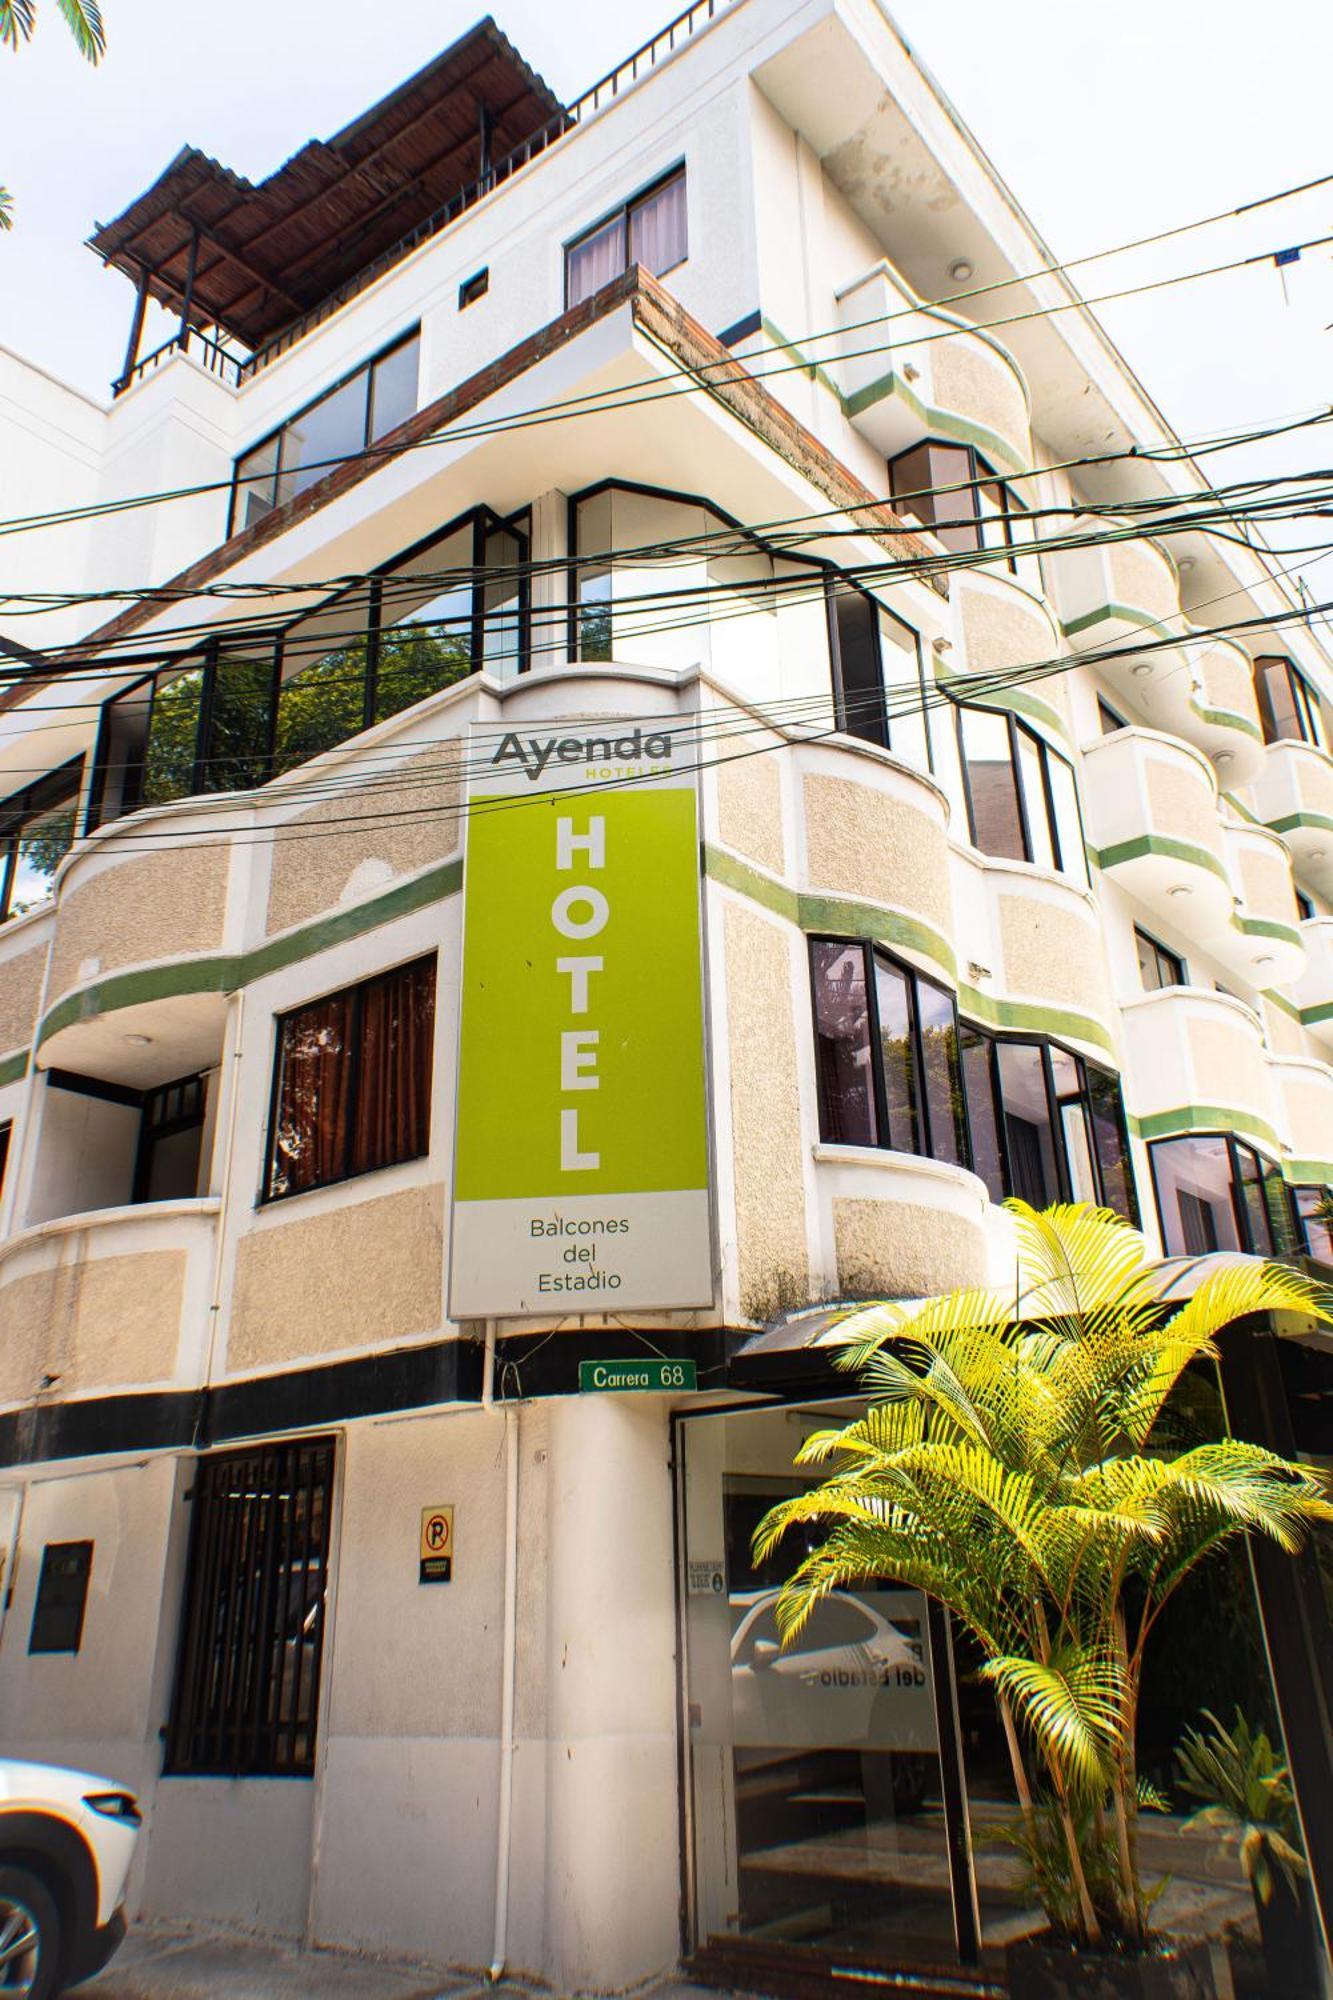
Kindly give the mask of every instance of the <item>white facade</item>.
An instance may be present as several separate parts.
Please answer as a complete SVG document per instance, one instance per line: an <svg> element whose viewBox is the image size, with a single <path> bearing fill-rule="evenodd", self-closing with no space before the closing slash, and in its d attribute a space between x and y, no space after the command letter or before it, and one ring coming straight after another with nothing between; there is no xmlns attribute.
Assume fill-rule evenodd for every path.
<svg viewBox="0 0 1333 2000"><path fill-rule="evenodd" d="M0 722L0 792L81 758L77 837L45 900L0 927L0 1117L12 1126L0 1208L0 1456L15 1509L0 1670L0 1733L16 1750L112 1772L148 1801L138 1906L483 1967L498 1957L569 1992L625 1988L667 1968L731 1907L680 1849L682 1743L691 1726L678 1626L670 1397L572 1395L580 1354L689 1354L720 1404L740 1340L792 1309L860 1293L912 1294L1005 1276L1010 1238L972 1131L972 1156L831 1136L812 1016L810 936L871 943L954 996L963 1022L1119 1078L1143 1228L1162 1247L1148 1144L1200 1132L1238 1140L1293 1189L1333 1184L1333 669L1265 552L1191 531L947 567L927 517L889 510L890 461L925 441L969 447L1032 508L1084 507L1109 530L1124 507L1206 484L1190 461L1062 466L1171 435L1085 307L985 334L945 307L960 259L992 293L977 317L1068 304L1043 244L874 0L732 0L538 157L234 388L191 351L170 353L101 409L13 355L0 355L0 517L107 509L4 541L3 591L118 593L4 624L6 639L61 655L62 673L8 689ZM453 1175L463 839L460 763L469 725L540 732L582 717L698 727L709 746L699 785L715 1298L706 1310L452 1323L444 1286ZM504 658L254 786L148 805L90 828L102 703L229 623L288 620L479 508L531 521L527 671ZM164 1775L199 1452L312 1435L337 1441L311 1775ZM430 953L437 955L428 1145L415 1157L264 1202L280 1016ZM418 411L447 398L427 435L329 478L227 546L233 464L293 414L419 324ZM683 163L687 258L566 314L566 244ZM952 698L1003 719L1030 790L1045 756L1051 821L1024 859L973 838ZM823 574L852 571L896 621L880 640L891 745L841 726ZM204 1076L196 1184L166 1201L138 1199L143 1093ZM45 1545L94 1543L82 1644L66 1657L25 1652ZM1311 739L1263 740L1251 662L1285 655L1312 693ZM565 600L614 553L606 657L579 659ZM418 1517L436 1503L456 1507L455 1580L418 1583ZM1054 1113L1061 1194L1111 1194ZM1135 931L1185 962L1189 983L1145 990ZM1194 643L1222 599L1241 636ZM462 308L459 286L485 268L486 294Z"/></svg>

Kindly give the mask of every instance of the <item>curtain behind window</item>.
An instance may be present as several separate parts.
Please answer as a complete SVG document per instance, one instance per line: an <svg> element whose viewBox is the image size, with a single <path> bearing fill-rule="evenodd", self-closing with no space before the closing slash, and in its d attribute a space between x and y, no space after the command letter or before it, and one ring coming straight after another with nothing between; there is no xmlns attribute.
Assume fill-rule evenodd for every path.
<svg viewBox="0 0 1333 2000"><path fill-rule="evenodd" d="M280 1071L274 1143L268 1190L270 1197L295 1193L345 1177L351 1046L355 991L324 998L290 1015L280 1023Z"/></svg>
<svg viewBox="0 0 1333 2000"><path fill-rule="evenodd" d="M654 275L661 276L687 257L686 177L681 172L633 208L630 217L630 242L629 261L642 265Z"/></svg>
<svg viewBox="0 0 1333 2000"><path fill-rule="evenodd" d="M433 1035L436 965L432 959L407 967L389 978L373 982L364 989L362 1023L362 1062L352 1150L352 1172L357 1173L425 1154L429 1147L430 1098L433 1066Z"/></svg>
<svg viewBox="0 0 1333 2000"><path fill-rule="evenodd" d="M624 270L626 262L625 217L621 214L570 247L566 253L566 291L568 308L579 304Z"/></svg>

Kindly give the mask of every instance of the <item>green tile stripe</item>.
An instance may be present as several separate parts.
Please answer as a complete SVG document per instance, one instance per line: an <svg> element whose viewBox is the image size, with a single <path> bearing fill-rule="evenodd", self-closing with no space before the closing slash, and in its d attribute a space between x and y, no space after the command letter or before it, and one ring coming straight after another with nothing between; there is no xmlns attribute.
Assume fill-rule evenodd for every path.
<svg viewBox="0 0 1333 2000"><path fill-rule="evenodd" d="M1230 878L1224 864L1205 849L1193 843L1155 834L1146 834L1094 851L1098 864L1104 871L1147 856L1156 855L1201 868L1215 875L1230 888Z"/></svg>
<svg viewBox="0 0 1333 2000"><path fill-rule="evenodd" d="M1270 830L1281 835L1291 830L1304 829L1312 829L1322 832L1333 834L1333 817L1319 813L1302 811L1274 821L1266 822Z"/></svg>
<svg viewBox="0 0 1333 2000"><path fill-rule="evenodd" d="M704 873L709 879L757 904L806 933L827 933L912 949L932 961L957 988L958 1005L967 1014L986 1026L1067 1036L1096 1046L1114 1056L1114 1044L1106 1027L1091 1016L1034 1003L998 999L958 980L956 957L951 947L938 933L918 919L848 899L795 890L771 878L733 854L704 843Z"/></svg>
<svg viewBox="0 0 1333 2000"><path fill-rule="evenodd" d="M1130 1128L1146 1141L1167 1136L1181 1136L1193 1131L1229 1130L1259 1139L1280 1153L1281 1143L1275 1131L1265 1121L1248 1111L1213 1105L1186 1105L1144 1117L1129 1116Z"/></svg>
<svg viewBox="0 0 1333 2000"><path fill-rule="evenodd" d="M1296 927L1282 922L1243 915L1236 915L1233 920L1240 931L1247 936L1272 939L1301 947L1302 943L1299 931Z"/></svg>
<svg viewBox="0 0 1333 2000"><path fill-rule="evenodd" d="M455 858L352 908L337 911L288 934L267 941L246 953L200 957L111 975L58 1001L41 1022L37 1038L38 1048L68 1025L133 1005L189 993L230 992L281 969L363 935L391 921L459 892L462 882L462 858Z"/></svg>
<svg viewBox="0 0 1333 2000"><path fill-rule="evenodd" d="M26 1075L30 1056L29 1049L22 1049L7 1056L0 1063L0 1089L20 1080Z"/></svg>
<svg viewBox="0 0 1333 2000"><path fill-rule="evenodd" d="M761 316L761 331L770 342L786 351L795 363L834 398L850 422L863 411L889 395L897 395L928 431L962 443L972 444L992 461L1013 472L1027 472L1032 469L1007 440L994 431L957 414L926 404L892 368L849 396L845 395L823 362L809 359L800 344L789 340L771 318ZM1012 367L1012 359L996 341L986 342ZM967 327L982 337L980 329ZM762 370L756 378L763 382ZM759 363L766 357L753 357Z"/></svg>
<svg viewBox="0 0 1333 2000"><path fill-rule="evenodd" d="M1111 600L1064 624L1065 635L1071 638L1097 624L1113 619L1121 619L1130 623L1146 637L1155 637L1167 640L1180 640L1182 636L1173 632L1169 626L1155 619L1142 608Z"/></svg>
<svg viewBox="0 0 1333 2000"><path fill-rule="evenodd" d="M982 668L974 670L955 668L937 660L935 664L935 677L951 697L967 705L997 710L1011 710L1039 723L1072 751L1076 746L1074 736L1062 715L1051 705L1023 688L972 689L973 671L983 679L990 670Z"/></svg>
<svg viewBox="0 0 1333 2000"><path fill-rule="evenodd" d="M1293 1185L1314 1183L1321 1184L1333 1183L1333 1160L1287 1160L1282 1163L1283 1176Z"/></svg>
<svg viewBox="0 0 1333 2000"><path fill-rule="evenodd" d="M1228 709L1216 709L1205 706L1191 697L1191 706L1199 719L1208 724L1235 730L1247 735L1259 742L1263 741L1261 726L1249 718Z"/></svg>

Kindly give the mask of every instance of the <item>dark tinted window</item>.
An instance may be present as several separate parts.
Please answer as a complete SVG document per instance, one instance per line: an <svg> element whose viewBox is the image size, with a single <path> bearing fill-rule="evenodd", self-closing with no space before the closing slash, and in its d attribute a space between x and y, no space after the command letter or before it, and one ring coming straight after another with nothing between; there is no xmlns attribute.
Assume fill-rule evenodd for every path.
<svg viewBox="0 0 1333 2000"><path fill-rule="evenodd" d="M1187 983L1183 960L1147 934L1135 928L1135 937L1141 984L1146 991L1182 986Z"/></svg>
<svg viewBox="0 0 1333 2000"><path fill-rule="evenodd" d="M968 1154L955 998L948 990L886 954L857 941L811 939L810 951L814 1005L821 1137L828 1142L884 1146L962 1164Z"/></svg>

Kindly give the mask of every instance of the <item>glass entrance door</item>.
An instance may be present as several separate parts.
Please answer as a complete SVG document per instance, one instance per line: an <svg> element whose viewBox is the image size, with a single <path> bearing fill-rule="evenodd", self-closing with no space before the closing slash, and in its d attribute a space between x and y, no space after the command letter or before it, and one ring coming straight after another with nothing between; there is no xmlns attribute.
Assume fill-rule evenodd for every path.
<svg viewBox="0 0 1333 2000"><path fill-rule="evenodd" d="M804 1484L791 1463L805 1434L848 1419L849 1407L827 1405L702 1416L681 1424L684 1489L685 1616L695 1934L700 1946L719 1935L821 1948L846 1965L957 1965L953 1884L928 1606L920 1593L890 1585L834 1594L818 1608L797 1641L783 1649L774 1612L779 1588L805 1551L795 1536L762 1566L752 1557L753 1532L771 1505Z"/></svg>

